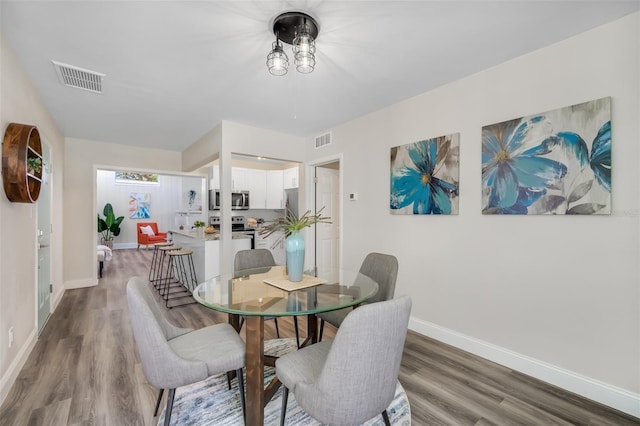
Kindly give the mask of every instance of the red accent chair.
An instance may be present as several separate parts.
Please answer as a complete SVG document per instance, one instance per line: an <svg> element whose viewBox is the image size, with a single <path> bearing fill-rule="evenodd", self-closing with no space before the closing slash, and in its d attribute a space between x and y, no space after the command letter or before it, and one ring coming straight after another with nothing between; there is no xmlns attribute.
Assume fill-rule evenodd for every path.
<svg viewBox="0 0 640 426"><path fill-rule="evenodd" d="M147 251L150 244L151 245L167 241L167 233L162 233L158 232L157 223L153 222L137 222L137 232L138 250L141 245L146 245ZM154 235L152 235L142 232L141 227L150 227L152 230Z"/></svg>

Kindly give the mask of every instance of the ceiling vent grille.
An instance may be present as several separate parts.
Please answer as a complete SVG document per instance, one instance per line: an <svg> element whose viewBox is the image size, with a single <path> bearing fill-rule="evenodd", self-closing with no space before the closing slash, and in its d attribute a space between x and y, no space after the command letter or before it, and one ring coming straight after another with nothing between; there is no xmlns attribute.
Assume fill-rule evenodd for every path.
<svg viewBox="0 0 640 426"><path fill-rule="evenodd" d="M315 139L315 149L320 148L331 144L331 132L328 132L328 133L318 136Z"/></svg>
<svg viewBox="0 0 640 426"><path fill-rule="evenodd" d="M52 61L60 82L67 86L81 89L100 94L102 93L102 81L106 75L104 74L88 70L70 65L55 61Z"/></svg>

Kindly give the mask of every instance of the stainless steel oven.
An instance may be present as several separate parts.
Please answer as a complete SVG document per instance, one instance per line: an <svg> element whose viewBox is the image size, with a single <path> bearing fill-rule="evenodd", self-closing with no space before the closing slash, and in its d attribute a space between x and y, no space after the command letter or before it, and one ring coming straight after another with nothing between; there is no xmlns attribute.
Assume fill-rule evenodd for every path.
<svg viewBox="0 0 640 426"><path fill-rule="evenodd" d="M249 191L234 191L231 195L231 205L232 210L249 210ZM220 190L209 190L209 210L220 210L221 202L221 195Z"/></svg>
<svg viewBox="0 0 640 426"><path fill-rule="evenodd" d="M255 229L246 227L246 218L243 216L232 216L231 220L232 228L232 233L241 233L250 237L251 239L250 245L251 249L255 249ZM215 229L220 230L220 216L211 216L209 219L209 224L215 228Z"/></svg>

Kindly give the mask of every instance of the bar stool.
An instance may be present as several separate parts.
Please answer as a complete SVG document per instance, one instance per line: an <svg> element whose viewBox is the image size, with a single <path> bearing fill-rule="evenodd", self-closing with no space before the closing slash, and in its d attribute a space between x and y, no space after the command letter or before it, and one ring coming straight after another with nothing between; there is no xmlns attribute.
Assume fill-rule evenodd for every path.
<svg viewBox="0 0 640 426"><path fill-rule="evenodd" d="M166 307L170 309L177 306L194 303L196 301L191 297L193 291L198 284L192 256L194 251L178 249L169 251L165 254L168 256L168 265L166 274L163 282L165 286L163 293Z"/></svg>
<svg viewBox="0 0 640 426"><path fill-rule="evenodd" d="M162 297L165 286L169 283L165 282L171 271L168 264L169 257L168 259L167 253L174 250L180 250L182 247L170 244L170 245L159 246L157 249L158 253L156 264L155 272L152 280L150 280L154 286Z"/></svg>
<svg viewBox="0 0 640 426"><path fill-rule="evenodd" d="M163 242L159 243L152 244L154 249L150 268L149 275L149 281L154 284L160 278L158 275L158 270L161 265L160 260L161 257L158 249L161 247L166 247L174 245L170 242Z"/></svg>

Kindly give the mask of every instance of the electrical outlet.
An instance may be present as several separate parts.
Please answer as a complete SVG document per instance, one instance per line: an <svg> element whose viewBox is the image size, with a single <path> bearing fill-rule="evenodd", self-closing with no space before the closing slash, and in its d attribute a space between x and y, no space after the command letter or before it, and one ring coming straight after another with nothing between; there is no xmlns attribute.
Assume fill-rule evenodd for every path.
<svg viewBox="0 0 640 426"><path fill-rule="evenodd" d="M11 348L13 344L14 340L14 328L12 327L10 327L9 332L9 340L8 344L9 348Z"/></svg>

